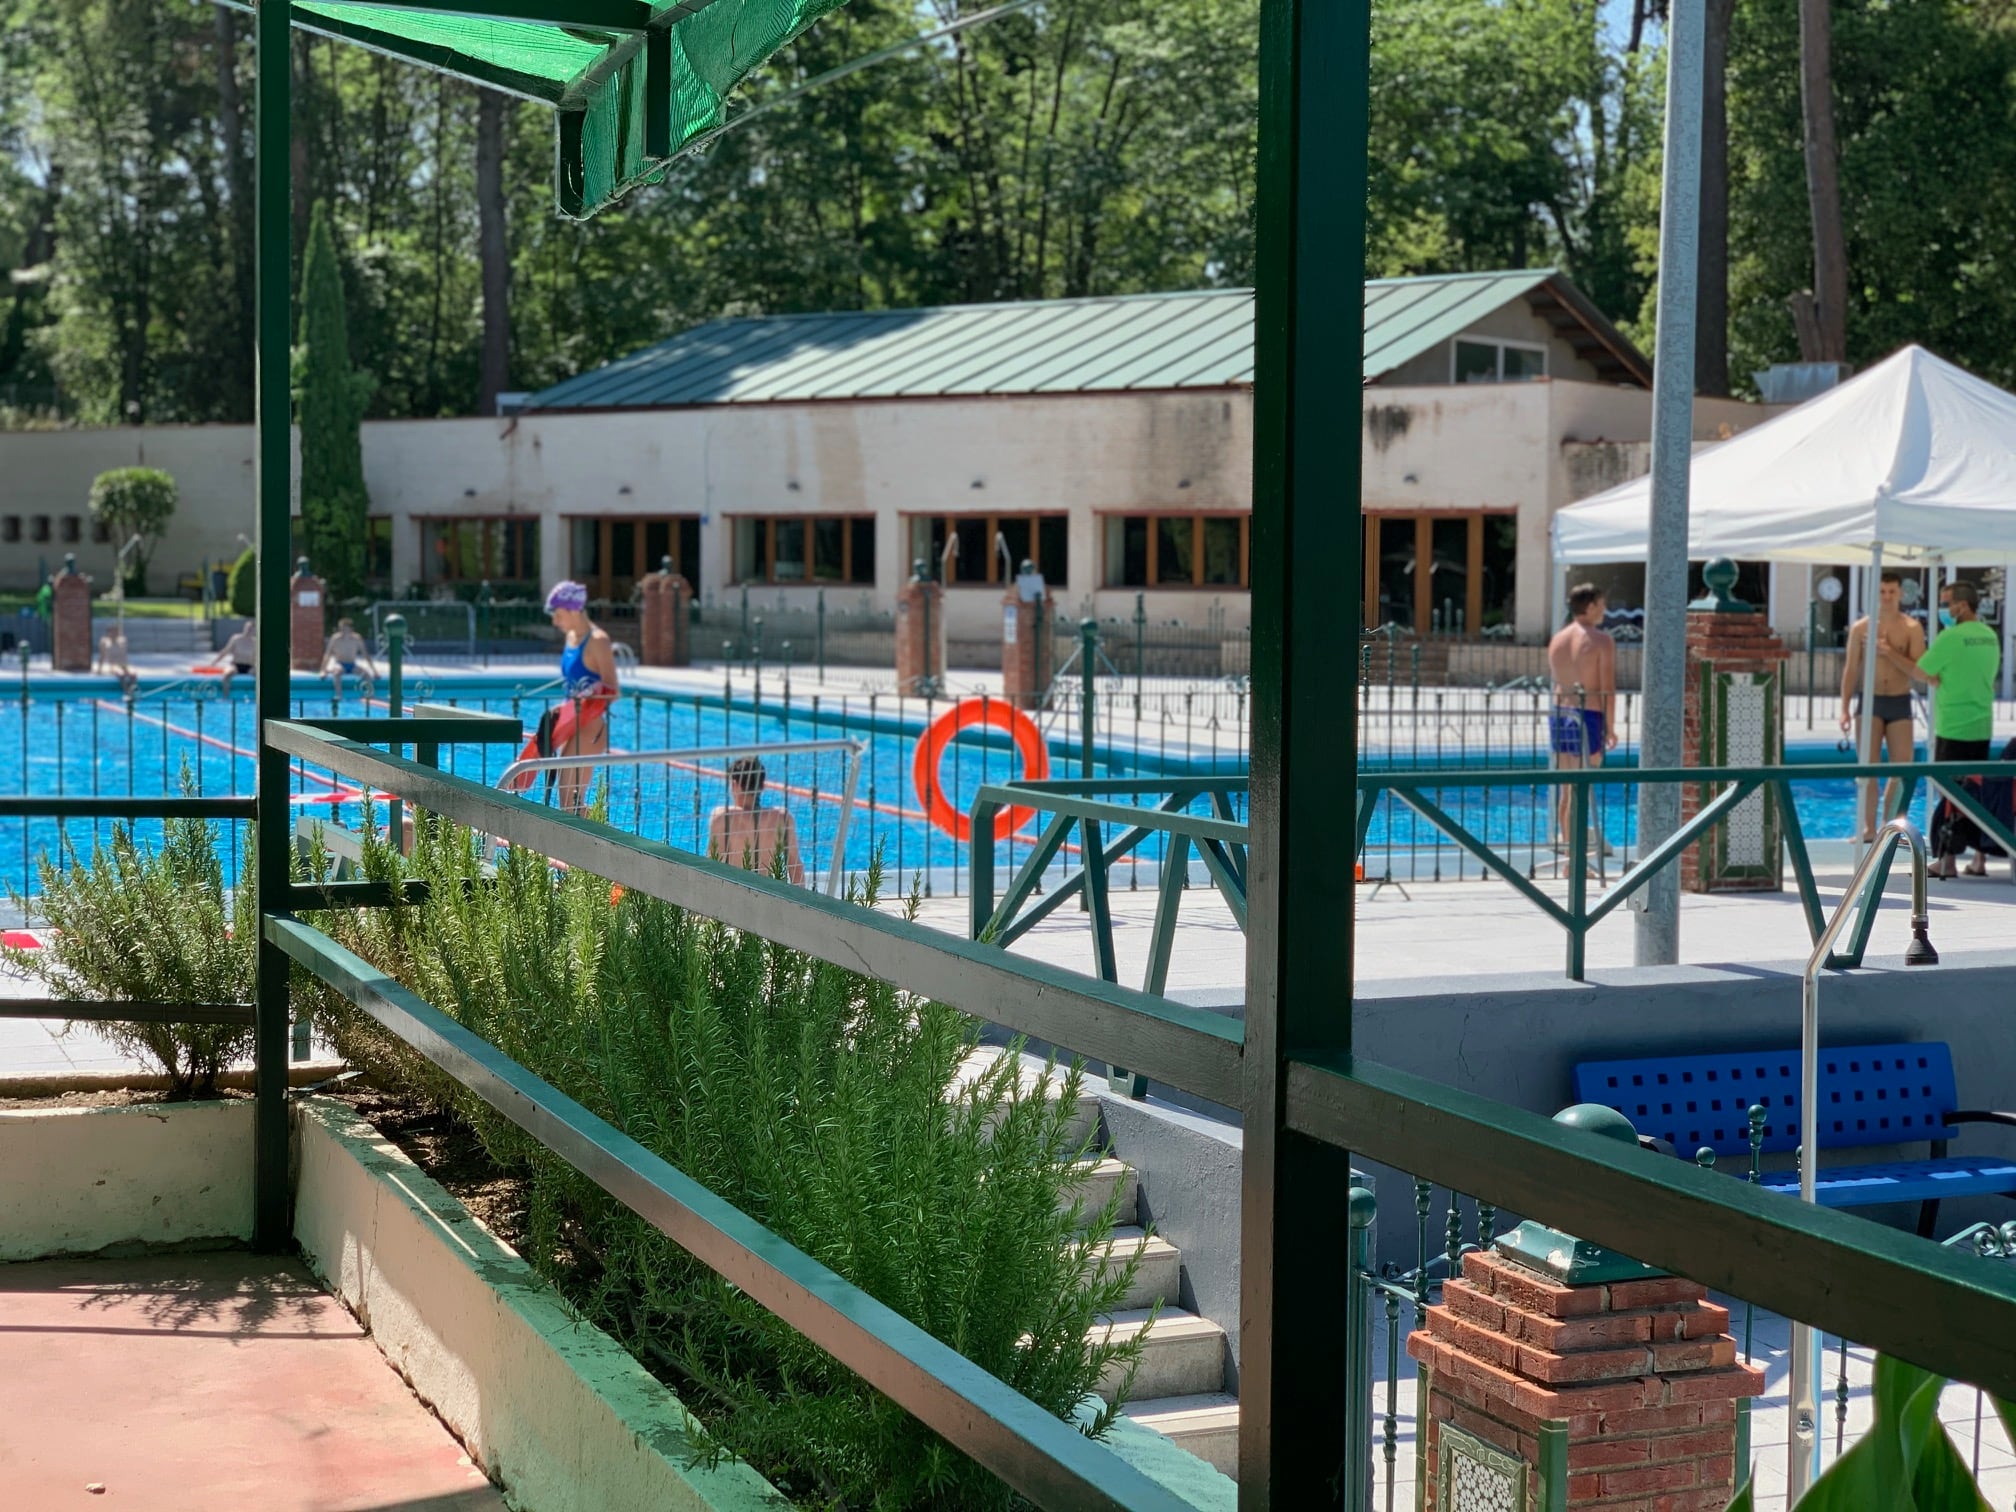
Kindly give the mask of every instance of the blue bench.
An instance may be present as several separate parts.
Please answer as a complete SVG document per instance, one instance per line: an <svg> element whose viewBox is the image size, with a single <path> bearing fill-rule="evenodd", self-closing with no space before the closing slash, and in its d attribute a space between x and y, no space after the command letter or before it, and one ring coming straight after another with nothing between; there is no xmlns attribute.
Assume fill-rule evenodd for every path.
<svg viewBox="0 0 2016 1512"><path fill-rule="evenodd" d="M1822 1151L1926 1143L1929 1159L1818 1168L1815 1194L1822 1205L1842 1208L1892 1202L1920 1202L1918 1233L1931 1236L1941 1198L2016 1193L2016 1159L1950 1157L1947 1144L1962 1123L1993 1123L2016 1127L2016 1113L1959 1109L1950 1047L1941 1042L1830 1047L1822 1050L1819 1074L1818 1142ZM1799 1144L1800 1055L1798 1049L1662 1055L1579 1063L1572 1074L1576 1101L1604 1104L1626 1115L1643 1138L1661 1141L1684 1159L1706 1146L1720 1157L1744 1157L1740 1169L1747 1175L1750 1144L1748 1109L1754 1104L1766 1110L1763 1152L1793 1152ZM1796 1170L1765 1172L1765 1189L1798 1195Z"/></svg>

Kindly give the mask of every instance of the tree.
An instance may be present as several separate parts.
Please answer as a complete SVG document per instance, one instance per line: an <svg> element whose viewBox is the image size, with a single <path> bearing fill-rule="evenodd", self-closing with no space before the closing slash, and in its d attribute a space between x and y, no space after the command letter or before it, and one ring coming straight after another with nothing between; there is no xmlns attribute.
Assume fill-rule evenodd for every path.
<svg viewBox="0 0 2016 1512"><path fill-rule="evenodd" d="M1832 0L1799 0L1799 51L1804 150L1813 247L1812 286L1789 296L1803 361L1843 363L1847 358L1848 261L1841 205L1840 157L1836 136L1832 51Z"/></svg>
<svg viewBox="0 0 2016 1512"><path fill-rule="evenodd" d="M330 596L337 602L363 593L369 500L363 474L360 424L371 383L351 366L345 293L326 201L314 205L302 276L300 339L295 351L295 395L301 435L301 515L306 546L313 569L324 578Z"/></svg>
<svg viewBox="0 0 2016 1512"><path fill-rule="evenodd" d="M228 597L231 614L249 619L257 614L257 561L255 551L248 546L233 563L228 576Z"/></svg>
<svg viewBox="0 0 2016 1512"><path fill-rule="evenodd" d="M139 543L125 577L124 590L130 596L144 596L147 591L147 564L177 505L178 493L174 479L165 471L141 466L104 471L95 478L89 496L89 508L94 520L103 525L116 548L123 553L128 543L137 539Z"/></svg>
<svg viewBox="0 0 2016 1512"><path fill-rule="evenodd" d="M484 89L479 91L476 166L482 299L482 348L477 413L495 415L497 398L508 386L510 339L508 222L503 180L505 115L509 102L500 92Z"/></svg>

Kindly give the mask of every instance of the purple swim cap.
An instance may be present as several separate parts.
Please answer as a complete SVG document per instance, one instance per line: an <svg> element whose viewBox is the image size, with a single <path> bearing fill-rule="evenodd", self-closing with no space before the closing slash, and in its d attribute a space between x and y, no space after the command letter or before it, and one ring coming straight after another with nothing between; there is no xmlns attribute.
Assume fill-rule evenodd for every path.
<svg viewBox="0 0 2016 1512"><path fill-rule="evenodd" d="M588 601L588 592L583 584L570 580L565 580L553 586L545 601L546 612L563 611L584 611Z"/></svg>

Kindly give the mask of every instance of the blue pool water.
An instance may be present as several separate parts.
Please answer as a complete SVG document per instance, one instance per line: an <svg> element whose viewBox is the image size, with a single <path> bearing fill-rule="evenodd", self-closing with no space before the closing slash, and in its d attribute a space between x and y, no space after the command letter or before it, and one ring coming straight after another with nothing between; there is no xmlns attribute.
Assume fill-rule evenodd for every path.
<svg viewBox="0 0 2016 1512"><path fill-rule="evenodd" d="M131 709L97 685L36 685L25 698L0 699L0 791L148 796L176 792L184 779L203 794L245 794L252 788L254 723L249 686L225 699L215 687L146 689ZM925 820L913 786L912 763L924 725L948 705L886 695L730 705L723 694L677 695L628 693L611 710L612 745L619 750L657 750L854 737L866 745L844 848L843 871L859 874L879 852L895 887L922 873L930 890L962 889L967 847ZM719 761L611 769L597 781L612 824L691 851L705 849L708 816L727 796ZM768 756L769 800L792 811L809 871L827 870L841 813L846 761L839 753L776 752ZM1536 784L1486 790L1449 787L1429 796L1470 832L1517 859L1546 857L1551 827L1548 790ZM1407 878L1475 875L1477 867L1426 821L1388 796L1375 807L1367 834L1366 873ZM1244 763L1207 740L1130 738L1124 728L1097 742L1092 776L1239 774ZM33 892L37 856L59 851L59 833L81 851L110 831L108 822L0 819L0 888ZM518 716L528 731L552 699L551 689L502 679L460 678L409 688L408 698ZM961 813L981 785L1021 775L1020 760L1005 738L976 731L951 742L940 765L940 780ZM1854 786L1845 780L1796 783L1798 815L1808 839L1847 839L1854 827ZM329 772L297 767L293 785L298 809L354 828L363 818L355 787ZM1636 788L1623 784L1597 789L1591 810L1602 835L1620 851L1635 842ZM457 746L443 752L443 764L459 775L491 786L516 753L501 747ZM309 717L386 712L353 696L337 703L322 682L296 681L295 713ZM1075 741L1051 738L1051 777L1085 775ZM996 848L997 877L1026 858L1033 827ZM243 825L226 825L220 841L233 877L243 845ZM1831 746L1796 746L1787 756L1798 763L1847 759ZM1504 768L1520 758L1494 755L1470 760ZM1130 886L1139 876L1131 864L1115 882ZM1152 841L1138 852L1142 863L1161 853ZM1348 856L1350 837L1339 836L1339 863ZM142 838L159 832L143 821Z"/></svg>
<svg viewBox="0 0 2016 1512"><path fill-rule="evenodd" d="M0 792L149 796L178 792L185 777L192 791L209 795L250 793L253 781L255 725L249 687L191 690L187 683L138 698L130 711L120 698L68 688L32 689L27 699L0 700ZM646 691L619 699L610 712L611 746L618 750L662 750L855 738L865 745L844 845L844 872L860 873L880 854L893 887L924 873L930 887L959 886L968 861L965 846L926 820L914 789L912 765L925 723L949 705L887 696L729 706L722 696L673 696ZM704 850L709 816L727 797L719 759L608 769L596 782L612 824L688 850ZM830 861L842 811L847 762L844 752L777 752L766 756L767 800L793 812L807 869L823 874ZM975 731L951 741L940 763L939 781L962 814L981 785L1022 774L1014 747L993 732ZM408 691L408 699L516 716L529 732L552 701L552 691L502 680L447 679ZM1244 763L1159 742L1102 742L1093 776L1240 770ZM37 856L59 846L56 820L0 820L0 886L32 892ZM364 812L354 784L327 771L297 765L292 786L297 809L355 828ZM517 751L500 746L445 747L441 763L456 774L493 786ZM326 684L297 681L293 712L304 717L384 715L385 705L332 699ZM1076 777L1085 771L1073 741L1050 740L1051 777ZM109 832L109 822L71 821L60 830L81 851ZM997 867L1011 867L1027 856L1027 834L996 847ZM234 877L244 837L234 832L219 838ZM158 826L142 822L140 835L158 834Z"/></svg>

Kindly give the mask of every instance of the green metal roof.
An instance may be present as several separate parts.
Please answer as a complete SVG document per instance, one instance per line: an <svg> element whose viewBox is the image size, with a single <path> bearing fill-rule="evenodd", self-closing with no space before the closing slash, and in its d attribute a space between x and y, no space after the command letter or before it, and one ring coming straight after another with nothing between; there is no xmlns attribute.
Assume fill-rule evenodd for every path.
<svg viewBox="0 0 2016 1512"><path fill-rule="evenodd" d="M1252 290L1226 289L979 305L737 318L712 321L531 396L528 409L585 409L933 396L1171 390L1249 385L1254 371ZM1649 365L1566 279L1551 269L1369 281L1365 288L1365 382L1372 382L1515 299L1524 298L1608 378L1649 384Z"/></svg>
<svg viewBox="0 0 2016 1512"><path fill-rule="evenodd" d="M557 123L556 199L561 215L583 219L661 174L667 162L722 127L726 97L750 72L843 0L399 0L371 5L344 0L294 0L290 20L297 26L549 105ZM246 0L223 0L251 10Z"/></svg>

